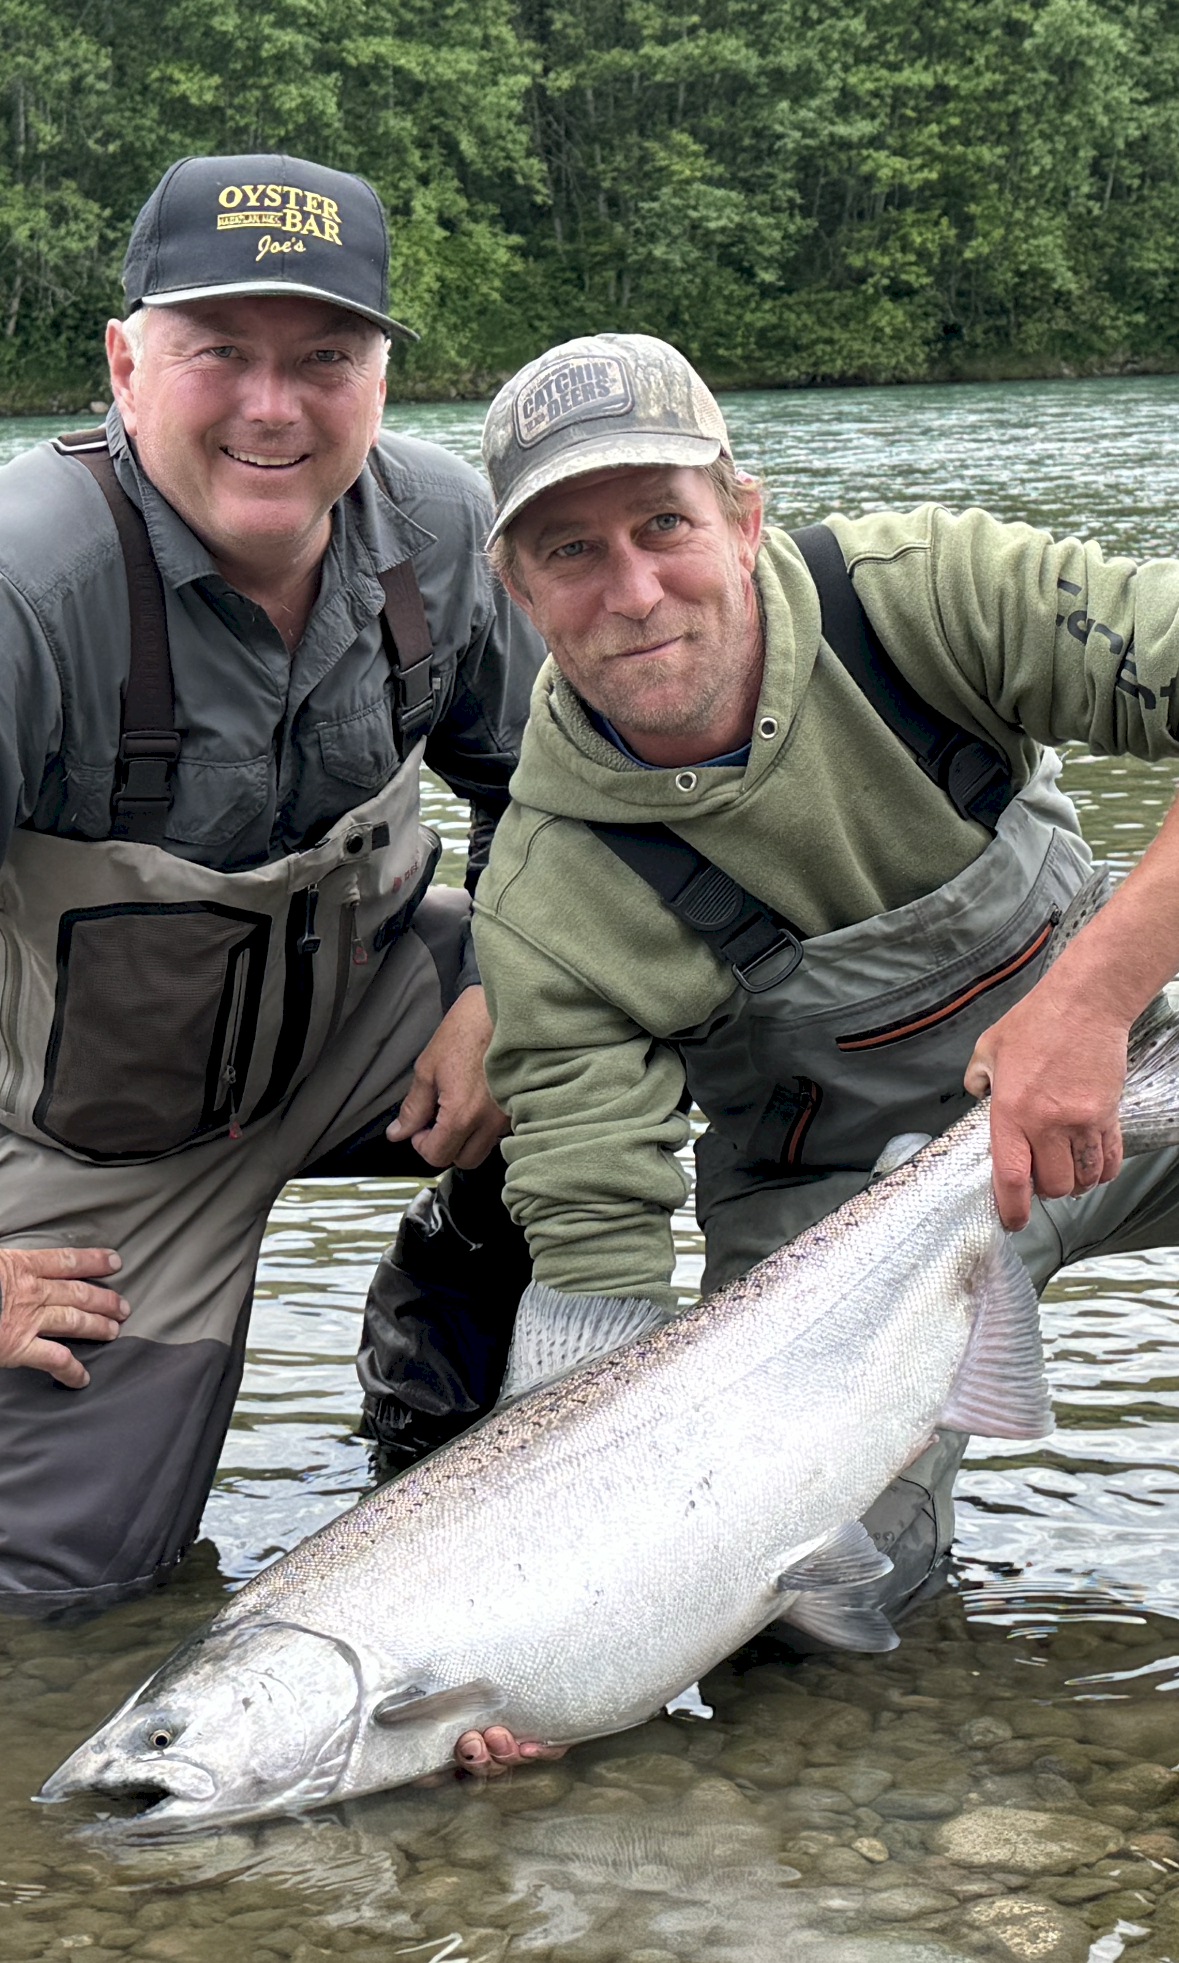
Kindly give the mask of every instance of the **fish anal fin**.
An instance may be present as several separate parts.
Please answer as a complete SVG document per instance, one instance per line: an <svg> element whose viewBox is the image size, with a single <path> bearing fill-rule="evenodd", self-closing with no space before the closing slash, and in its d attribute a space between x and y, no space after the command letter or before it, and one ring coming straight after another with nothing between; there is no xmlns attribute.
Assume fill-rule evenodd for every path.
<svg viewBox="0 0 1179 1963"><path fill-rule="evenodd" d="M1053 1415L1044 1368L1037 1295L1033 1283L1005 1233L998 1227L971 1279L971 1289L977 1300L975 1321L955 1383L936 1421L938 1427L999 1437L1042 1438L1053 1429Z"/></svg>
<svg viewBox="0 0 1179 1963"><path fill-rule="evenodd" d="M663 1708L665 1714L669 1716L680 1714L703 1720L711 1718L714 1714L714 1707L704 1704L698 1682L694 1682L669 1701Z"/></svg>
<svg viewBox="0 0 1179 1963"><path fill-rule="evenodd" d="M402 1687L379 1699L371 1713L372 1722L382 1726L390 1726L427 1717L432 1718L469 1717L473 1707L490 1716L501 1706L501 1694L488 1681L476 1680L459 1686L449 1686L430 1690L415 1684Z"/></svg>
<svg viewBox="0 0 1179 1963"><path fill-rule="evenodd" d="M863 1524L858 1520L843 1524L799 1562L785 1568L776 1581L779 1592L819 1592L841 1587L853 1587L881 1579L892 1571L892 1562L876 1546Z"/></svg>
<svg viewBox="0 0 1179 1963"><path fill-rule="evenodd" d="M883 1653L898 1647L899 1639L883 1610L862 1601L859 1590L833 1590L825 1592L804 1592L791 1599L775 1620L795 1627L829 1646L868 1653Z"/></svg>

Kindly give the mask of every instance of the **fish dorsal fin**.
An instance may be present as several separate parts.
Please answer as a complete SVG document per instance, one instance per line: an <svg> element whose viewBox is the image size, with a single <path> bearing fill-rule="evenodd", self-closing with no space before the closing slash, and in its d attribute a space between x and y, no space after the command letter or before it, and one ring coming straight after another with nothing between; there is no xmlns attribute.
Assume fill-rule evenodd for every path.
<svg viewBox="0 0 1179 1963"><path fill-rule="evenodd" d="M518 1311L500 1399L501 1403L566 1374L572 1368L612 1351L631 1338L649 1331L669 1318L647 1298L568 1294L534 1282L525 1291Z"/></svg>
<svg viewBox="0 0 1179 1963"><path fill-rule="evenodd" d="M402 1687L380 1699L371 1712L372 1721L378 1725L389 1726L426 1717L443 1718L468 1716L475 1708L491 1717L500 1707L503 1697L488 1681L475 1680L460 1686L450 1686L431 1690L415 1684Z"/></svg>
<svg viewBox="0 0 1179 1963"><path fill-rule="evenodd" d="M861 1590L847 1589L815 1593L801 1593L790 1602L776 1619L799 1629L829 1646L870 1653L886 1652L898 1646L899 1639L883 1611L861 1598Z"/></svg>
<svg viewBox="0 0 1179 1963"><path fill-rule="evenodd" d="M896 1170L931 1142L932 1134L915 1132L898 1134L889 1140L876 1161L871 1174L871 1184Z"/></svg>
<svg viewBox="0 0 1179 1963"><path fill-rule="evenodd" d="M861 1522L854 1521L840 1527L799 1562L783 1570L776 1583L779 1592L803 1591L808 1593L864 1584L887 1576L892 1571L892 1562L877 1547Z"/></svg>
<svg viewBox="0 0 1179 1963"><path fill-rule="evenodd" d="M941 1427L999 1437L1041 1438L1053 1429L1053 1414L1044 1370L1037 1292L1006 1234L998 1227L970 1280L970 1287L978 1302L975 1321L956 1380L937 1422Z"/></svg>

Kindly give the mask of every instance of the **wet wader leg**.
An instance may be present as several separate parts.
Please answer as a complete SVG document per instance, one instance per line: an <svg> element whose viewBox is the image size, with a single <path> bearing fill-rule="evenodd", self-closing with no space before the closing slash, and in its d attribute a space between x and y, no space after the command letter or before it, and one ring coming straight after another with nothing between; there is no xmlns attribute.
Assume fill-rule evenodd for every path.
<svg viewBox="0 0 1179 1963"><path fill-rule="evenodd" d="M411 929L385 956L364 997L285 1109L248 1128L239 1140L215 1139L144 1166L97 1167L0 1131L0 1243L20 1247L113 1245L124 1258L118 1284L133 1310L115 1343L78 1345L93 1379L85 1391L67 1391L32 1369L0 1370L0 1613L102 1608L153 1583L179 1559L194 1535L221 1448L241 1372L251 1287L268 1212L284 1184L396 1107L442 1012L439 968L424 938Z"/></svg>
<svg viewBox="0 0 1179 1963"><path fill-rule="evenodd" d="M435 1187L423 1190L405 1211L395 1243L382 1257L369 1291L357 1364L363 1396L362 1434L374 1441L373 1464L379 1477L390 1476L464 1429L494 1405L506 1362L517 1305L532 1272L525 1239L501 1201L506 1167L495 1149L479 1168L446 1170ZM300 1177L436 1177L435 1171L405 1145L391 1146L383 1135L409 1085L409 1071L391 1097L387 1085L377 1085L377 1114L355 1126L355 1112L367 1099L363 1081L349 1106L355 1128L304 1167ZM435 888L419 908L406 943L418 944L421 968L417 989L432 1005L432 1019L412 1054L417 1055L453 998L469 906L464 893ZM350 1115L340 1113L335 1131Z"/></svg>
<svg viewBox="0 0 1179 1963"><path fill-rule="evenodd" d="M132 1305L132 1315L115 1342L69 1345L85 1362L92 1380L84 1391L65 1390L41 1371L0 1370L0 1612L37 1614L101 1609L152 1584L174 1565L195 1537L240 1380L255 1262L269 1206L282 1182L255 1144L215 1141L150 1167L93 1168L23 1139L0 1133L0 1239L9 1246L114 1245L124 1257L118 1284Z"/></svg>

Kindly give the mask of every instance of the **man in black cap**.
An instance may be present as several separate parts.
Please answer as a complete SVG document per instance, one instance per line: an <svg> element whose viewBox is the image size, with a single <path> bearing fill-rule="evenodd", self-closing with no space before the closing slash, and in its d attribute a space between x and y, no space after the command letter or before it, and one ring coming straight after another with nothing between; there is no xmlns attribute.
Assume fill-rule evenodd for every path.
<svg viewBox="0 0 1179 1963"><path fill-rule="evenodd" d="M139 215L125 262L127 319L109 323L107 345L115 404L103 428L40 446L0 472L0 580L5 714L0 729L0 1608L100 1607L167 1570L194 1538L238 1385L257 1253L270 1204L292 1176L451 1170L413 1205L373 1284L360 1363L368 1428L386 1468L407 1462L467 1423L495 1396L527 1257L499 1201L501 1119L482 1076L489 1025L468 940L469 893L430 888L439 842L418 820L422 756L472 807L471 890L506 798L540 643L492 584L480 553L490 509L478 476L439 448L381 431L388 337L416 338L387 313L388 240L380 202L364 180L283 155L184 159L168 172Z"/></svg>

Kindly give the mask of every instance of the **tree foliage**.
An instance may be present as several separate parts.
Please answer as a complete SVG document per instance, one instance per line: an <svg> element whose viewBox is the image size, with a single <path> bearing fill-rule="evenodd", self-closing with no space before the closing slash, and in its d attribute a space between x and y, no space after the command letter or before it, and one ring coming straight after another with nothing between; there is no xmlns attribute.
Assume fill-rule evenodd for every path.
<svg viewBox="0 0 1179 1963"><path fill-rule="evenodd" d="M276 149L365 173L382 193L394 224L394 311L425 332L422 345L397 357L403 390L482 389L553 339L609 326L671 337L717 381L784 383L1176 362L1179 358L1179 0L475 0L0 0L0 399L15 407L81 399L101 385L101 323L119 308L118 266L133 215L164 167L181 154Z"/></svg>

